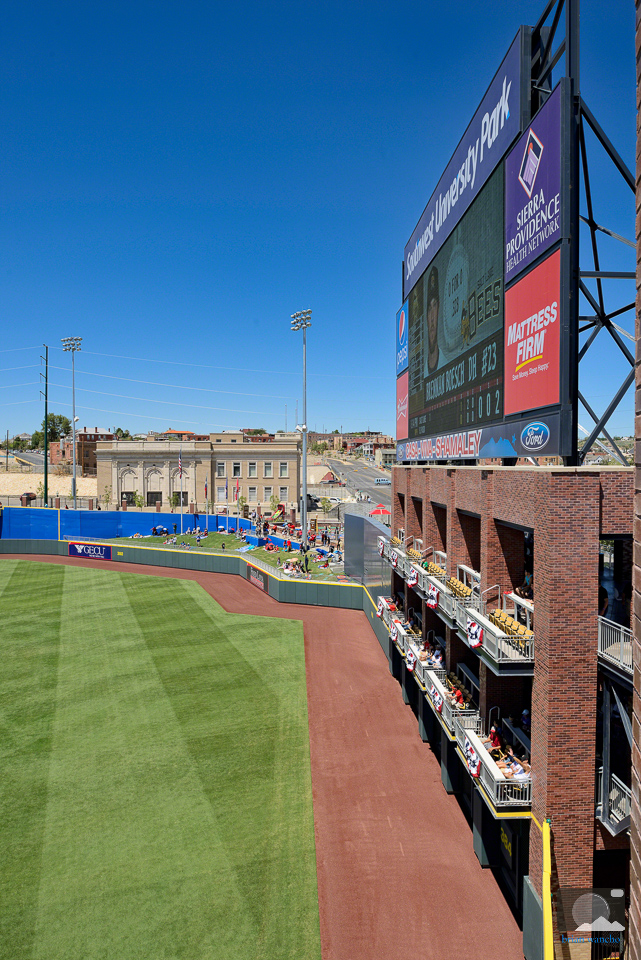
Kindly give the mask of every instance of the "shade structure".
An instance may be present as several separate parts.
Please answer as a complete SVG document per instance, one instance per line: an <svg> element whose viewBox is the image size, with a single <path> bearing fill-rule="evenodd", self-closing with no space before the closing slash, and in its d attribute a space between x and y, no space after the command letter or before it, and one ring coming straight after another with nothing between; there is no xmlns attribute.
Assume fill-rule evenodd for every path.
<svg viewBox="0 0 641 960"><path fill-rule="evenodd" d="M391 511L386 508L383 504L379 504L370 512L369 516L379 516L386 515L391 516Z"/></svg>

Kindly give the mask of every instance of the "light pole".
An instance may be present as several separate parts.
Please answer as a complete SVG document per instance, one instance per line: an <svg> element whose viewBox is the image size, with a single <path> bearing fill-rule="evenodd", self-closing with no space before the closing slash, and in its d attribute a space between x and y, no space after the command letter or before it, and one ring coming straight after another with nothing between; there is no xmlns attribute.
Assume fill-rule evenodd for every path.
<svg viewBox="0 0 641 960"><path fill-rule="evenodd" d="M303 330L303 424L295 428L302 433L302 484L303 482L301 513L301 533L303 542L307 543L307 426L306 403L306 329L311 326L311 318L312 310L308 309L291 315L291 330L296 331Z"/></svg>
<svg viewBox="0 0 641 960"><path fill-rule="evenodd" d="M70 337L61 339L64 351L72 353L72 418L73 440L73 469L72 492L74 507L75 510L77 506L76 481L76 425L75 404L75 352L80 351L82 339L81 337Z"/></svg>

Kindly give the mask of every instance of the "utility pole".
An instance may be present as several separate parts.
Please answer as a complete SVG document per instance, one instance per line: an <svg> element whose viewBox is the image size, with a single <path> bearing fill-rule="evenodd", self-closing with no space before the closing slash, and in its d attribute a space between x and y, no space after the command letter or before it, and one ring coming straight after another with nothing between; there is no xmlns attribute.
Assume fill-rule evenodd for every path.
<svg viewBox="0 0 641 960"><path fill-rule="evenodd" d="M76 425L75 404L75 352L80 351L81 347L82 337L71 337L67 338L62 338L63 350L72 354L72 418L73 440L73 493L74 511L77 507L76 472Z"/></svg>
<svg viewBox="0 0 641 960"><path fill-rule="evenodd" d="M41 357L41 361L44 360L45 366L44 382L45 386L44 394L40 390L41 396L44 396L44 503L46 508L48 505L48 346L43 344L45 351L45 357ZM41 372L40 376L43 376Z"/></svg>

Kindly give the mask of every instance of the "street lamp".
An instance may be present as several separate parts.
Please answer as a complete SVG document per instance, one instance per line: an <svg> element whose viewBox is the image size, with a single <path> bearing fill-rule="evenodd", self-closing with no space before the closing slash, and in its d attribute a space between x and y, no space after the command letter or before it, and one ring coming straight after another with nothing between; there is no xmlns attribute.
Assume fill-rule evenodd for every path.
<svg viewBox="0 0 641 960"><path fill-rule="evenodd" d="M64 352L72 352L72 415L73 437L73 469L72 492L74 507L75 510L77 506L76 483L76 425L77 419L75 413L75 352L80 351L82 339L81 337L71 337L67 338L60 338L63 345Z"/></svg>
<svg viewBox="0 0 641 960"><path fill-rule="evenodd" d="M291 330L296 331L303 330L303 424L295 428L302 433L302 480L303 484L301 518L302 538L305 543L307 542L307 428L306 401L306 329L311 326L311 318L312 310L308 309L291 315Z"/></svg>

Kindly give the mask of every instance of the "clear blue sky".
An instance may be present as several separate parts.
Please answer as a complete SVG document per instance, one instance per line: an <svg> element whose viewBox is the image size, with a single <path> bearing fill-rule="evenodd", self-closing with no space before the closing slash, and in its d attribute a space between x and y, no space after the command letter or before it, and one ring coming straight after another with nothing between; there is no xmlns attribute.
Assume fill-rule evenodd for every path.
<svg viewBox="0 0 641 960"><path fill-rule="evenodd" d="M50 344L50 410L71 415L70 357L60 351L60 337L84 336L76 367L76 404L81 426L124 426L133 432L170 427L204 431L258 425L274 431L295 424L295 403L301 400L302 335L289 332L289 314L311 306L313 326L308 333L308 424L311 429L379 429L393 434L395 426L394 317L400 304L402 251L434 187L521 22L535 23L544 2L445 5L439 2L240 2L42 2L23 0L3 5L0 45L0 100L2 112L0 219L3 337L0 346L1 433L36 430L43 417L38 381L41 344ZM583 0L582 93L631 168L635 144L634 8L632 3ZM606 194L596 182L597 220L634 239L633 194L620 190ZM586 372L582 388L600 410L608 381L626 373L604 341ZM634 252L608 241L604 266L634 270ZM610 425L614 433L632 433L632 402ZM632 331L632 314L619 322Z"/></svg>

